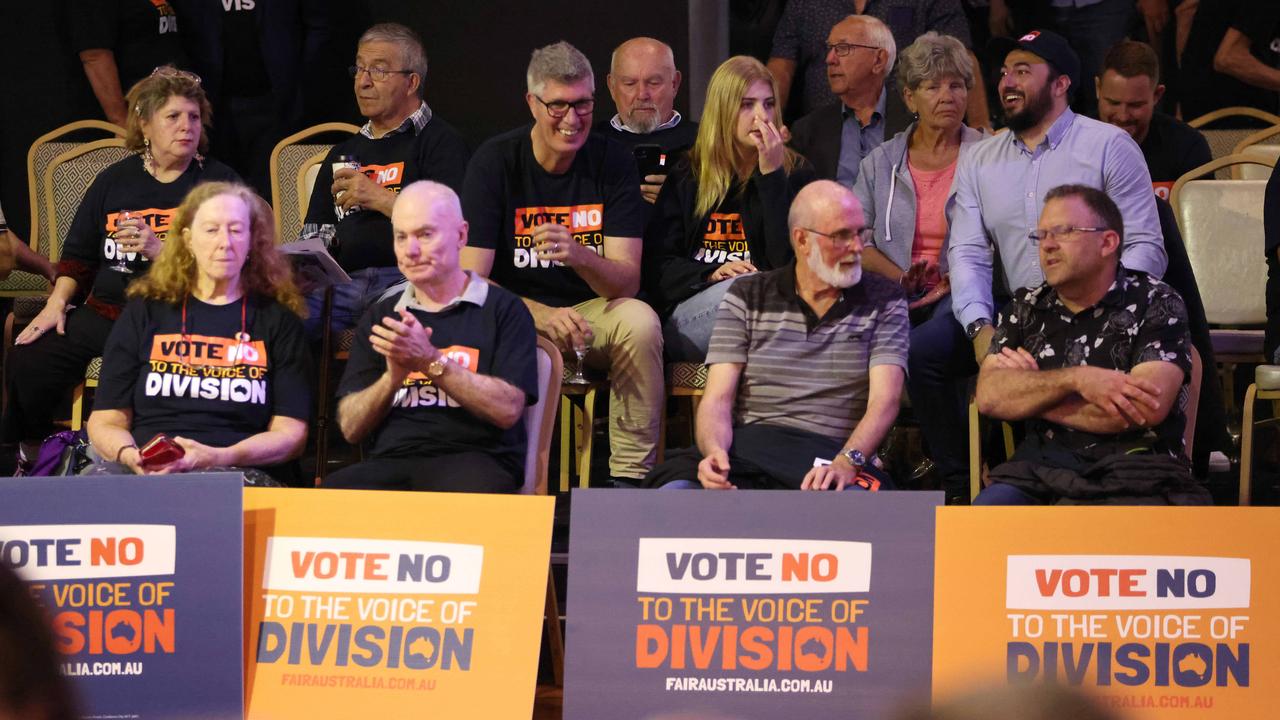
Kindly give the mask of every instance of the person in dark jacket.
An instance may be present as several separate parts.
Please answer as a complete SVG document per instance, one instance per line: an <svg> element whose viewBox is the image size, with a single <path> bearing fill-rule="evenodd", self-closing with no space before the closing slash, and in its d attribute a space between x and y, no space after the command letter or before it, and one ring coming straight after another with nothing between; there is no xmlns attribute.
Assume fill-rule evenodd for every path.
<svg viewBox="0 0 1280 720"><path fill-rule="evenodd" d="M645 287L649 301L664 319L664 344L671 359L701 362L705 356L717 308L731 281L742 274L783 267L793 255L788 240L787 211L798 190L816 177L805 159L785 147L776 100L776 84L766 68L756 59L739 55L722 63L709 82L703 118L695 144L686 156L677 161L659 196L645 239L646 259Z"/></svg>

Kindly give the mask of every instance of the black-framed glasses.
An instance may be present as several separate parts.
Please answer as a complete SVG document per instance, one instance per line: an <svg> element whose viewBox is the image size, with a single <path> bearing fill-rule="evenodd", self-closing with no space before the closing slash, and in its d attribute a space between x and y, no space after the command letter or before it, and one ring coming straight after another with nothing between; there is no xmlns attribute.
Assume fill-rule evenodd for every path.
<svg viewBox="0 0 1280 720"><path fill-rule="evenodd" d="M820 231L806 227L802 227L803 230L829 239L834 243L841 245L850 245L856 240L864 245L869 244L874 234L874 227L868 226L858 229L846 229L840 230L830 233Z"/></svg>
<svg viewBox="0 0 1280 720"><path fill-rule="evenodd" d="M170 65L163 65L154 68L150 76L155 77L174 77L186 79L193 82L198 85L202 85L202 80L200 76L192 72L178 69Z"/></svg>
<svg viewBox="0 0 1280 720"><path fill-rule="evenodd" d="M353 79L358 77L362 73L367 72L372 80L376 82L380 82L385 81L391 74L413 74L414 70L392 70L380 67L365 67L357 65L348 66L348 72Z"/></svg>
<svg viewBox="0 0 1280 720"><path fill-rule="evenodd" d="M867 44L839 42L834 44L830 43L826 44L825 47L827 52L833 52L839 57L844 57L849 55L854 48L862 48L876 50L880 49L878 46L866 45Z"/></svg>
<svg viewBox="0 0 1280 720"><path fill-rule="evenodd" d="M586 116L592 114L594 107L594 98L586 98L571 102L560 100L548 102L535 94L534 96L546 109L550 116L557 119L565 117L571 107L577 116Z"/></svg>
<svg viewBox="0 0 1280 720"><path fill-rule="evenodd" d="M1081 233L1105 232L1110 228L1094 227L1058 226L1050 228L1034 230L1028 233L1028 237L1032 242L1037 244L1045 240L1056 238L1060 240L1066 240L1075 235Z"/></svg>

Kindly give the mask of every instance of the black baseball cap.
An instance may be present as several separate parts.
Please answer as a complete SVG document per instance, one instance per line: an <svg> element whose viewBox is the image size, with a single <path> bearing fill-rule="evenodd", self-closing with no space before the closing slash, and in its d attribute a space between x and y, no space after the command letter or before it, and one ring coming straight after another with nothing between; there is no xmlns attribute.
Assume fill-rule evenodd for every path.
<svg viewBox="0 0 1280 720"><path fill-rule="evenodd" d="M1064 37L1052 31L1046 30L1033 30L1015 40L1008 38L995 38L988 44L988 57L996 67L1002 65L1009 52L1015 49L1021 49L1032 53L1042 58L1059 72L1067 76L1071 81L1072 90L1079 87L1081 67L1079 57Z"/></svg>

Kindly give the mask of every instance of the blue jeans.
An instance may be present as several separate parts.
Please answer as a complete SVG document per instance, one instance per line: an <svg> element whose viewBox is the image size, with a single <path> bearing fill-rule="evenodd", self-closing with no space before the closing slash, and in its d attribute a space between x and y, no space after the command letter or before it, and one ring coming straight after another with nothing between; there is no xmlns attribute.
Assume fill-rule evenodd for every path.
<svg viewBox="0 0 1280 720"><path fill-rule="evenodd" d="M1107 50L1126 37L1130 21L1134 12L1134 0L1102 0L1094 4L1083 7L1058 7L1053 9L1056 27L1076 52L1080 60L1080 86L1072 88L1073 100L1072 107L1078 112L1092 117L1096 116L1097 102L1093 78L1101 74L1101 68Z"/></svg>
<svg viewBox="0 0 1280 720"><path fill-rule="evenodd" d="M934 462L946 490L953 493L964 491L968 485L968 444L966 408L967 378L977 371L973 355L973 347L952 312L952 297L948 295L936 303L931 316L911 329L909 339L907 387L914 415L920 426L930 457Z"/></svg>
<svg viewBox="0 0 1280 720"><path fill-rule="evenodd" d="M403 280L403 276L397 267L377 267L349 272L352 282L334 286L332 312L330 319L331 331L335 336L342 331L355 326L369 306L373 304L393 285ZM304 322L307 337L317 342L321 337L324 290L318 290L307 295L308 316Z"/></svg>
<svg viewBox="0 0 1280 720"><path fill-rule="evenodd" d="M668 359L675 362L704 362L707 353L718 307L734 278L730 278L715 283L679 303L663 325L664 348Z"/></svg>
<svg viewBox="0 0 1280 720"><path fill-rule="evenodd" d="M972 502L973 506L985 505L989 506L1012 505L1039 505L1043 503L1017 488L1008 484L997 482L985 487Z"/></svg>

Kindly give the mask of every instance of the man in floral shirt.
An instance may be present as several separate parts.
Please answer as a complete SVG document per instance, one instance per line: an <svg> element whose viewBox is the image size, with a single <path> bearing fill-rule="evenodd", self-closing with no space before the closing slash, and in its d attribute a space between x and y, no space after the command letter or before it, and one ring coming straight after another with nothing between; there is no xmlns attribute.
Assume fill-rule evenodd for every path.
<svg viewBox="0 0 1280 720"><path fill-rule="evenodd" d="M1004 420L1027 420L1027 438L1011 460L991 471L992 484L977 497L976 504L1112 503L1207 503L1208 495L1190 476L1182 441L1191 364L1191 350L1184 302L1172 288L1144 273L1124 268L1118 261L1124 222L1114 202L1102 190L1080 185L1061 185L1048 192L1037 230L1031 233L1046 281L1037 288L1022 288L998 315L994 337L978 377L977 400L981 413Z"/></svg>

